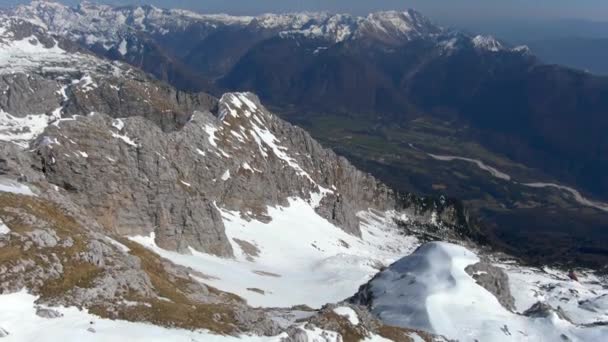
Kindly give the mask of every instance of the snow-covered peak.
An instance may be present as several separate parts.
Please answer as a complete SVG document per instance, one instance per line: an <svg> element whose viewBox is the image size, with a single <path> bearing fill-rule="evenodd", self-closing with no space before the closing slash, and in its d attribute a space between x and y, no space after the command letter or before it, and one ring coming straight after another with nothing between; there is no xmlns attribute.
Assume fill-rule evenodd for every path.
<svg viewBox="0 0 608 342"><path fill-rule="evenodd" d="M441 32L441 28L433 24L430 20L414 10L408 10L403 12L391 11L380 12L369 14L360 24L357 30L357 37L373 37L385 41L395 41L397 42L417 37L428 36Z"/></svg>
<svg viewBox="0 0 608 342"><path fill-rule="evenodd" d="M325 13L319 13L303 12L301 13L295 13L277 14L269 13L259 16L254 19L253 24L265 29L279 29L284 31L293 30L300 30L306 28L307 26L317 24L325 21L330 16Z"/></svg>
<svg viewBox="0 0 608 342"><path fill-rule="evenodd" d="M309 18L312 19L308 21L303 25L298 25L302 22L293 23L284 27L281 33L284 36L288 36L301 35L310 38L324 39L335 43L343 41L353 36L353 35L359 23L364 19L345 14L337 14L333 15L319 14Z"/></svg>
<svg viewBox="0 0 608 342"><path fill-rule="evenodd" d="M223 14L205 15L185 10L174 9L168 10L152 6L120 7L84 2L74 8L53 2L45 1L34 1L28 5L19 6L9 13L13 16L22 18L47 29L51 33L60 35L76 41L82 42L90 46L98 44L107 50L113 47L118 48L123 39L132 32L142 31L154 34L164 34L177 30L182 30L194 24L199 24L213 29L219 25L248 25L253 17L236 17Z"/></svg>
<svg viewBox="0 0 608 342"><path fill-rule="evenodd" d="M602 288L595 283L573 284L563 288L566 282L574 283L565 276L558 282L556 275L540 270L534 270L499 264L488 266L487 271L471 271L468 267L479 263L481 258L470 249L444 242L433 242L424 245L410 255L398 261L380 273L362 289L356 298L366 304L376 316L388 325L413 327L461 341L538 341L542 340L551 341L565 340L570 341L596 341L608 339L608 327L597 325L577 324L578 319L571 321L565 318L570 315L595 317L580 323L601 322L605 317L602 311L605 307L601 299ZM495 295L477 281L479 276L489 276L492 267L505 268L509 284L518 308L520 303L531 305L539 301L547 301L546 307L556 309L540 314L527 314L523 308L524 315L515 313L504 307ZM506 287L499 284L498 277L489 282L500 288ZM570 297L588 296L589 300L571 300ZM587 302L593 307L604 308L597 311L586 309ZM555 313L560 310L566 314L560 316ZM549 294L556 295L553 299Z"/></svg>
<svg viewBox="0 0 608 342"><path fill-rule="evenodd" d="M440 32L441 28L434 25L426 18L414 10L409 10L404 12L390 11L372 13L365 17L359 17L346 14L304 14L282 15L272 15L264 17L264 22L273 24L266 24L265 28L281 28L284 34L294 35L299 34L309 37L321 38L336 42L340 42L349 39L371 39L398 43L416 37L428 36Z"/></svg>
<svg viewBox="0 0 608 342"><path fill-rule="evenodd" d="M371 25L375 30L386 32L395 32L404 33L409 32L415 29L412 15L408 12L387 11L385 12L380 12L369 14L366 19L364 24Z"/></svg>
<svg viewBox="0 0 608 342"><path fill-rule="evenodd" d="M493 36L488 36L478 35L472 38L472 42L475 47L479 49L494 52L498 52L504 49L503 45L497 40Z"/></svg>

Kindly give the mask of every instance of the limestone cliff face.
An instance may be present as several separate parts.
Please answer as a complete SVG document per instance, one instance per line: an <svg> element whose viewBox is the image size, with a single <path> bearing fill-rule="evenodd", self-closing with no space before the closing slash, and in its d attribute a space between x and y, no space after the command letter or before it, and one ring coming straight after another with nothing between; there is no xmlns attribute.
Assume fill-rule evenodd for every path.
<svg viewBox="0 0 608 342"><path fill-rule="evenodd" d="M50 182L66 189L76 201L92 212L107 230L126 235L156 233L157 241L164 248L187 253L188 247L223 256L230 256L232 251L226 237L218 207L236 210L251 218L264 220L267 206L288 205L288 197L322 198L318 204L318 212L350 233L359 234L357 212L369 208L388 209L394 206L390 190L368 175L359 172L345 160L322 148L304 132L281 121L262 108L251 94L228 94L219 101L220 118L209 112L196 112L181 129L166 133L153 121L137 117L117 119L98 113L63 121L49 127L34 145L40 161L40 167ZM242 107L234 105L240 100Z"/></svg>
<svg viewBox="0 0 608 342"><path fill-rule="evenodd" d="M166 249L188 252L188 247L222 256L232 256L232 250L225 234L219 208L234 210L251 219L266 220L266 207L288 205L288 198L297 197L309 200L319 214L354 236L360 234L357 213L363 210L408 210L392 190L371 176L356 169L347 160L324 148L301 129L285 122L268 112L253 94L243 93L226 94L217 103L217 112L212 97L206 102L208 110L194 112L179 129L177 124L167 133L165 122L177 123L173 111L164 118L162 112L148 112L145 119L137 112L118 112L112 116L131 116L117 119L91 109L109 109L104 93L108 87L100 85L88 91L85 98L92 104L87 109L88 115L62 120L51 126L33 144L43 172L49 181L69 191L74 200L90 210L107 230L123 235L155 233L158 244ZM126 97L119 100L125 107L136 106L131 101L163 100L156 91L152 97L134 98ZM190 100L198 101L202 95L196 95ZM149 94L146 90L136 89L143 94Z"/></svg>

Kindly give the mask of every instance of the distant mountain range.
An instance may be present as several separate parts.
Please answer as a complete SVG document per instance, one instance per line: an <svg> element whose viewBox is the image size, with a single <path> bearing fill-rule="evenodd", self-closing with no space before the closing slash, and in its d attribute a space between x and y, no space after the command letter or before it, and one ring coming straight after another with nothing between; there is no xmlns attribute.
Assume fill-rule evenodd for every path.
<svg viewBox="0 0 608 342"><path fill-rule="evenodd" d="M480 31L488 33L510 42L528 45L537 57L546 63L559 64L595 74L608 75L608 60L607 56L608 44L608 22L583 20L579 19L556 19L552 20L544 19L499 19L497 20L473 20L465 22L451 22L450 24L468 31Z"/></svg>

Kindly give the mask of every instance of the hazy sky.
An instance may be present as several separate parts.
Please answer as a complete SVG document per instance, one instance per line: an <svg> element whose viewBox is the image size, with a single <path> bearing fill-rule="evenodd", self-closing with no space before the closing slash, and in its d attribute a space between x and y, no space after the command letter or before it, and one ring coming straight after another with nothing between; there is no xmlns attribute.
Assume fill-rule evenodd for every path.
<svg viewBox="0 0 608 342"><path fill-rule="evenodd" d="M309 10L314 11L346 12L361 14L376 10L414 8L435 19L444 19L461 21L466 19L479 20L498 18L575 18L608 21L608 0L143 0L98 0L98 2L117 4L152 4L162 7L187 8L205 12L223 12L233 14L257 14L265 12L277 12ZM0 5L10 6L19 3L29 2L29 0L0 0ZM76 4L80 0L60 0L65 3Z"/></svg>

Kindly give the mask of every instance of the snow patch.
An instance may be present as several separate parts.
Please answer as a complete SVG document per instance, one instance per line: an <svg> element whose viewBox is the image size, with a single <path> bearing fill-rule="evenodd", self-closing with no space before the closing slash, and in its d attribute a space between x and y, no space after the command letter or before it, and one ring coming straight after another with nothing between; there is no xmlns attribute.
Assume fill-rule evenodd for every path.
<svg viewBox="0 0 608 342"><path fill-rule="evenodd" d="M226 170L221 177L221 178L223 181L227 181L231 176L230 174L230 170Z"/></svg>
<svg viewBox="0 0 608 342"><path fill-rule="evenodd" d="M121 251L124 253L129 253L130 251L130 249L128 247L121 243L107 236L105 236L105 238L108 242L116 247Z"/></svg>
<svg viewBox="0 0 608 342"><path fill-rule="evenodd" d="M123 120L121 119L113 119L112 122L112 126L118 130L118 131L122 131L125 125Z"/></svg>
<svg viewBox="0 0 608 342"><path fill-rule="evenodd" d="M2 341L28 341L51 342L60 341L71 342L86 341L91 342L124 341L157 342L176 341L235 342L243 341L262 342L279 342L286 334L270 337L244 335L238 336L216 335L204 330L187 330L161 327L145 323L138 323L116 320L104 319L74 307L62 307L52 308L62 313L62 317L51 319L43 318L36 315L37 297L33 296L23 290L15 293L0 295L0 321L2 328L10 333ZM94 332L87 331L93 327Z"/></svg>
<svg viewBox="0 0 608 342"><path fill-rule="evenodd" d="M473 38L472 37L472 42L475 47L479 49L486 50L492 52L498 52L504 49L501 43L497 41L494 37L490 36L486 36L478 35Z"/></svg>
<svg viewBox="0 0 608 342"><path fill-rule="evenodd" d="M32 196L36 196L28 186L15 181L10 179L0 177L0 192L5 192L17 194L22 195Z"/></svg>
<svg viewBox="0 0 608 342"><path fill-rule="evenodd" d="M112 137L116 138L121 140L127 144L132 146L135 147L139 147L139 143L138 145L135 141L128 137L129 136L119 134L112 131L111 132Z"/></svg>
<svg viewBox="0 0 608 342"><path fill-rule="evenodd" d="M303 304L318 308L327 303L340 301L356 292L359 286L368 280L383 266L412 251L418 244L418 240L410 236L402 236L389 214L360 213L362 238L348 234L317 214L312 204L303 199L291 198L287 207L268 207L268 215L272 220L268 223L242 218L240 213L220 208L228 238L231 242L236 259L226 259L192 250L192 255L185 255L161 249L155 244L154 236L137 236L129 238L173 262L193 269L208 275L210 279L200 279L204 283L238 295L246 299L251 306L282 307ZM253 262L233 239L249 241L260 250ZM262 290L265 294L249 291L248 287Z"/></svg>
<svg viewBox="0 0 608 342"><path fill-rule="evenodd" d="M359 318L357 314L352 308L348 307L338 307L332 310L338 315L346 317L352 325L356 325L355 326L359 324Z"/></svg>
<svg viewBox="0 0 608 342"><path fill-rule="evenodd" d="M0 235L4 235L9 234L11 230L10 229L0 218Z"/></svg>
<svg viewBox="0 0 608 342"><path fill-rule="evenodd" d="M60 118L60 114L59 111L54 111L53 115L37 114L27 115L23 117L19 117L13 116L5 112L0 109L0 141L12 142L23 148L27 148L30 142L39 136L51 122Z"/></svg>
<svg viewBox="0 0 608 342"><path fill-rule="evenodd" d="M118 52L123 56L124 56L127 54L128 50L127 51L128 44L126 40L124 39L123 39L120 44L118 48Z"/></svg>

